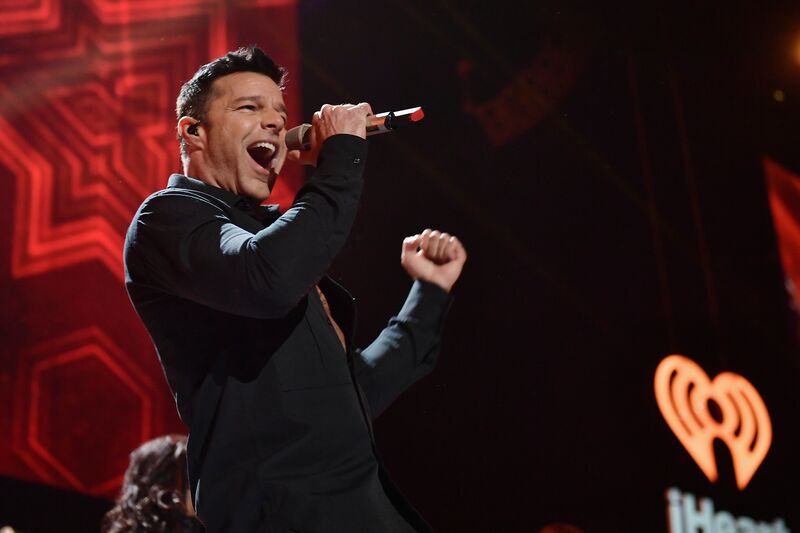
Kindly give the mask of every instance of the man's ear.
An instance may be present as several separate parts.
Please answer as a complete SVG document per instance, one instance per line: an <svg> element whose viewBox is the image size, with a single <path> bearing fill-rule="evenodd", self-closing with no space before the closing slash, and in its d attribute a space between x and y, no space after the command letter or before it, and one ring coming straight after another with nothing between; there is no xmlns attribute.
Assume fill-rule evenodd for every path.
<svg viewBox="0 0 800 533"><path fill-rule="evenodd" d="M178 132L182 140L191 148L202 148L204 144L204 133L201 122L194 117L184 116L178 120Z"/></svg>

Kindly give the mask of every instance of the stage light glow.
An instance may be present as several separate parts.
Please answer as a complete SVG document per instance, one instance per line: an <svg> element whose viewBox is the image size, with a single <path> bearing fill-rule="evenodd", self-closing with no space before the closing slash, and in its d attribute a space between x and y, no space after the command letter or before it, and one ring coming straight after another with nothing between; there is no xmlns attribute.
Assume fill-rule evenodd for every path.
<svg viewBox="0 0 800 533"><path fill-rule="evenodd" d="M793 48L792 55L795 62L799 65L800 65L800 32L796 38L795 37L795 42Z"/></svg>
<svg viewBox="0 0 800 533"><path fill-rule="evenodd" d="M777 102L781 103L785 101L785 92L779 89L777 89L773 91L773 99Z"/></svg>

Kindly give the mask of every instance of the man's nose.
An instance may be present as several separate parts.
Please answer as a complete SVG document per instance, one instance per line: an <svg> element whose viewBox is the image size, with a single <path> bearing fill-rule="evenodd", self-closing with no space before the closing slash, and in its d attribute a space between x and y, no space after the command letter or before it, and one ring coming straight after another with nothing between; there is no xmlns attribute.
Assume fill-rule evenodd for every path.
<svg viewBox="0 0 800 533"><path fill-rule="evenodd" d="M285 127L285 123L283 117L279 112L265 112L262 118L262 128L267 129L271 129L276 132L280 132Z"/></svg>

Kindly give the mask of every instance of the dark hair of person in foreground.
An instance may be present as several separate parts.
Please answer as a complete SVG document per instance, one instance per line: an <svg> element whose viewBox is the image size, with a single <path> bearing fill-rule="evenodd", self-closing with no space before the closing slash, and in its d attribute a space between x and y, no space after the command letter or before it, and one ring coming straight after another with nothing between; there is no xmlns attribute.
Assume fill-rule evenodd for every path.
<svg viewBox="0 0 800 533"><path fill-rule="evenodd" d="M165 435L144 443L130 454L130 463L125 473L123 483L117 503L104 517L101 527L102 533L141 532L172 532L191 533L204 531L202 525L195 517L188 491L188 483L186 475L186 437L182 435Z"/></svg>

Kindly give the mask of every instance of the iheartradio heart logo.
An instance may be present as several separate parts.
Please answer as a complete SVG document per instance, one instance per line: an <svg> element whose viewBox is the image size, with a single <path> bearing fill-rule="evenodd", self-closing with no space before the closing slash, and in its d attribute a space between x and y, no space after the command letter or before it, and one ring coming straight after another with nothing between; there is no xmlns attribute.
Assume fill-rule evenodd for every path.
<svg viewBox="0 0 800 533"><path fill-rule="evenodd" d="M761 397L750 382L738 374L727 372L717 375L712 381L700 366L690 359L680 355L670 355L661 362L656 371L654 383L657 402L662 414L669 426L710 481L715 482L718 476L712 441L717 438L726 444L731 453L737 486L741 491L745 488L768 452L772 438L772 427L767 409Z"/></svg>

